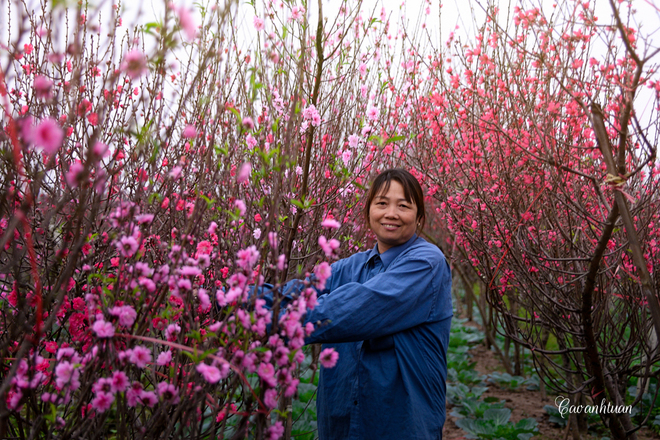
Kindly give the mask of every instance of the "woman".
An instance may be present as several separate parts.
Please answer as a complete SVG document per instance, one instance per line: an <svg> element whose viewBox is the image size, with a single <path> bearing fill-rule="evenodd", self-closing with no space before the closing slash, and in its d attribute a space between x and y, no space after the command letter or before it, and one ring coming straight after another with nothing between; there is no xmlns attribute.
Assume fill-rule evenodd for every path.
<svg viewBox="0 0 660 440"><path fill-rule="evenodd" d="M307 321L315 324L315 331L306 339L306 343L324 343L324 348L332 347L340 354L336 367L321 370L317 401L319 436L320 440L373 439L441 439L445 416L445 403L447 364L446 355L452 314L450 269L441 251L415 234L425 223L423 192L416 178L403 169L388 169L377 176L368 194L364 210L365 218L378 239L374 249L356 254L332 264L332 274L314 309L308 312Z"/></svg>

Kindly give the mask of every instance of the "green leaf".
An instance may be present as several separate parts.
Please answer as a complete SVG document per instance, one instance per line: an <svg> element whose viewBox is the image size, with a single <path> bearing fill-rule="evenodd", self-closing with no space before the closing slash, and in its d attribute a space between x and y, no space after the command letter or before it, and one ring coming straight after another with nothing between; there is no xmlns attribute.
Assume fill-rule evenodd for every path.
<svg viewBox="0 0 660 440"><path fill-rule="evenodd" d="M313 399L315 395L317 388L315 385L307 383L301 383L298 388L299 398L300 402L306 403Z"/></svg>
<svg viewBox="0 0 660 440"><path fill-rule="evenodd" d="M398 142L406 139L405 136L397 135L394 136L389 138L384 142L383 146L386 146L392 143Z"/></svg>
<svg viewBox="0 0 660 440"><path fill-rule="evenodd" d="M162 27L161 23L157 22L150 22L145 24L144 23L142 31L145 33L152 35L156 35L156 32L153 32L153 30L157 30L161 28L163 28Z"/></svg>
<svg viewBox="0 0 660 440"><path fill-rule="evenodd" d="M475 423L474 419L461 418L461 419L456 420L455 423L457 426L470 434L475 434L474 421Z"/></svg>
<svg viewBox="0 0 660 440"><path fill-rule="evenodd" d="M549 415L549 421L560 426L560 427L564 427L567 425L568 419L561 416L561 415L557 407L550 405L544 405L544 409Z"/></svg>
<svg viewBox="0 0 660 440"><path fill-rule="evenodd" d="M203 194L198 195L207 203L207 206L209 209L212 208L212 207L215 202L215 200L211 199L205 195Z"/></svg>
<svg viewBox="0 0 660 440"><path fill-rule="evenodd" d="M381 91L381 95L383 93L388 86L389 85L389 81L386 81L382 83L380 93Z"/></svg>
<svg viewBox="0 0 660 440"><path fill-rule="evenodd" d="M465 418L456 420L455 424L465 431L479 438L492 438L496 432L496 428L492 421L480 419L474 419Z"/></svg>
<svg viewBox="0 0 660 440"><path fill-rule="evenodd" d="M533 431L537 428L538 422L533 418L528 418L520 420L516 425L515 424L516 429L526 431Z"/></svg>
<svg viewBox="0 0 660 440"><path fill-rule="evenodd" d="M484 411L484 419L493 421L497 425L503 425L508 422L511 415L511 410L507 408L492 408Z"/></svg>
<svg viewBox="0 0 660 440"><path fill-rule="evenodd" d="M382 146L383 144L383 140L380 136L376 135L373 135L368 138L368 141L378 145L378 146Z"/></svg>
<svg viewBox="0 0 660 440"><path fill-rule="evenodd" d="M242 120L241 116L239 111L233 107L227 107L227 111L228 110L234 114L239 122L243 121Z"/></svg>
<svg viewBox="0 0 660 440"><path fill-rule="evenodd" d="M190 358L192 362L196 363L194 364L198 363L198 357L193 353L191 353L187 351L181 351L181 353L182 353Z"/></svg>
<svg viewBox="0 0 660 440"><path fill-rule="evenodd" d="M43 413L44 418L52 423L55 423L57 418L57 410L55 404L51 403L50 404L50 412L48 413Z"/></svg>
<svg viewBox="0 0 660 440"><path fill-rule="evenodd" d="M187 336L186 337L192 338L199 342L203 341L202 340L202 337L201 332L197 330L194 330L185 335Z"/></svg>
<svg viewBox="0 0 660 440"><path fill-rule="evenodd" d="M218 350L217 348L212 348L205 351L199 356L199 360L202 361L208 356L211 355L215 354Z"/></svg>
<svg viewBox="0 0 660 440"><path fill-rule="evenodd" d="M471 394L475 396L476 397L480 397L484 392L488 390L488 387L480 386L475 386L471 388Z"/></svg>

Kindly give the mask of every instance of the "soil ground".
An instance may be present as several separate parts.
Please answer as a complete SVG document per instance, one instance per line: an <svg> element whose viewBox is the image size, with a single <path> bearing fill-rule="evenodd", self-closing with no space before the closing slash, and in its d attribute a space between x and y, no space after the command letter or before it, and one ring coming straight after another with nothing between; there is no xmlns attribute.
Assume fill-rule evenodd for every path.
<svg viewBox="0 0 660 440"><path fill-rule="evenodd" d="M483 394L482 398L491 396L506 401L505 406L512 410L511 421L516 422L522 419L532 417L536 419L538 423L539 434L535 436L532 440L561 440L572 439L572 433L567 432L565 428L561 428L549 421L549 417L543 408L547 405L554 405L554 396L550 395L544 399L540 391L530 391L523 388L519 391L512 391L499 388L495 385L489 384L488 390ZM481 344L470 350L476 364L475 369L481 374L487 374L497 371L504 372L501 363L494 352L487 349ZM455 424L456 418L450 415L451 408L447 407L447 419L443 433L443 439L448 440L466 439L466 433ZM642 428L638 433L637 440L660 440L660 436L647 428ZM603 436L607 437L607 433L600 436L581 437L585 440L600 440Z"/></svg>

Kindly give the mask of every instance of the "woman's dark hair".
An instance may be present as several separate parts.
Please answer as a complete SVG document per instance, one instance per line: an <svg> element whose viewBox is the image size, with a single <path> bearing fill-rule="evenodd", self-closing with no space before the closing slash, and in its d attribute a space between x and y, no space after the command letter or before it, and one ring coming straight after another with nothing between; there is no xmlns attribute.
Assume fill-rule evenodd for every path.
<svg viewBox="0 0 660 440"><path fill-rule="evenodd" d="M369 213L371 204L374 198L379 194L388 192L393 179L403 186L405 199L410 203L415 203L417 210L417 217L418 231L424 228L426 218L423 191L417 179L409 172L402 168L392 168L382 172L373 180L372 185L368 193L366 202L363 209L364 216L368 225L370 222Z"/></svg>

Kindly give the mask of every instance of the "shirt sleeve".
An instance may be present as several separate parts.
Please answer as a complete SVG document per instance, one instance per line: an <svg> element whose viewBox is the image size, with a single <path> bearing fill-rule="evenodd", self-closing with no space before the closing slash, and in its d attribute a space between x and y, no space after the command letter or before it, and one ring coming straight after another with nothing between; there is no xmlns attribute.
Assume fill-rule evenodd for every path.
<svg viewBox="0 0 660 440"><path fill-rule="evenodd" d="M393 334L416 326L425 322L437 321L452 315L450 290L451 286L451 277L448 265L442 254L436 255L412 256L394 264L386 271L378 274L364 283L350 282L333 288L330 293L319 297L317 306L307 314L306 321L316 324L316 330L306 339L307 343L329 342L333 343L361 341Z"/></svg>
<svg viewBox="0 0 660 440"><path fill-rule="evenodd" d="M250 289L248 296L250 298L256 296L265 300L266 301L265 306L268 309L272 309L274 301L274 296L275 286L268 283L264 283L259 287L252 285L248 288ZM302 280L297 279L293 279L281 286L280 285L279 291L282 295L282 306L285 307L292 300L294 295L295 295L301 292L304 286Z"/></svg>
<svg viewBox="0 0 660 440"><path fill-rule="evenodd" d="M293 279L280 286L280 291L282 298L282 313L286 307L305 287L304 280L298 279ZM320 291L313 286L316 289L319 296L324 295L328 293L337 286L342 277L342 271L345 265L343 260L339 260L331 265L331 275L326 282L326 286L324 290ZM275 287L273 284L265 283L258 287L251 286L249 296L257 295L257 297L262 298L266 301L265 308L272 309L274 299L274 293ZM305 280L310 282L310 277Z"/></svg>

